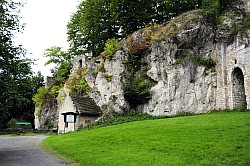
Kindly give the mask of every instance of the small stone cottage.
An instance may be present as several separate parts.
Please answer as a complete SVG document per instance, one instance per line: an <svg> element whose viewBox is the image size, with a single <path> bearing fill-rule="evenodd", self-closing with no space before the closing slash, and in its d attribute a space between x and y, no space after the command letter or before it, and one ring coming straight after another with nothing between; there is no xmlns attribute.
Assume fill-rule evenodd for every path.
<svg viewBox="0 0 250 166"><path fill-rule="evenodd" d="M78 130L82 127L85 127L94 122L101 114L101 110L91 98L85 98L78 96L71 96L69 92L69 89L65 88L59 93L60 99L60 100L58 104L59 117L58 126L58 133L65 133Z"/></svg>

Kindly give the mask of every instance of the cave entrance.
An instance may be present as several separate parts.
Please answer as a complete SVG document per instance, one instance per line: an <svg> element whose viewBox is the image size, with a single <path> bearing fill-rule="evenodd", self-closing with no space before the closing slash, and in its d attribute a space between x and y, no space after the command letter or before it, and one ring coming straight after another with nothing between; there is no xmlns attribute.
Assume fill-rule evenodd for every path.
<svg viewBox="0 0 250 166"><path fill-rule="evenodd" d="M247 103L246 104L246 99L244 83L244 76L242 70L238 67L234 69L232 73L232 94L233 104L233 108L239 108L246 107Z"/></svg>

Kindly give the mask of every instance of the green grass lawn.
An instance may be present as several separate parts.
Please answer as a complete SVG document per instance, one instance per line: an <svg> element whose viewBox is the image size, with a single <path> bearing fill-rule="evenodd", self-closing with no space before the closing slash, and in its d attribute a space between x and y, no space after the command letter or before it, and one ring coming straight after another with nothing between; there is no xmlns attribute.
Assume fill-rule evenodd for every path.
<svg viewBox="0 0 250 166"><path fill-rule="evenodd" d="M250 112L219 112L209 114L171 118L141 121L133 122L81 131L57 136L51 136L42 142L42 146L50 149L64 156L69 160L73 160L84 166L175 166L192 165L196 166L237 165L245 166L250 165Z"/></svg>

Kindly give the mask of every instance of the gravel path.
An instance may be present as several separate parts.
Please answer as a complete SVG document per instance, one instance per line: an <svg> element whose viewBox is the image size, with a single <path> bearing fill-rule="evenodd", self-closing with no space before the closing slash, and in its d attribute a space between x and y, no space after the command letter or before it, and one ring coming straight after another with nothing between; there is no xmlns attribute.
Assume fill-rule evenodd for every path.
<svg viewBox="0 0 250 166"><path fill-rule="evenodd" d="M2 136L4 137L0 137L0 166L70 166L66 161L60 160L53 156L43 151L39 146L40 142L44 139L48 137L46 136L24 136L10 137Z"/></svg>

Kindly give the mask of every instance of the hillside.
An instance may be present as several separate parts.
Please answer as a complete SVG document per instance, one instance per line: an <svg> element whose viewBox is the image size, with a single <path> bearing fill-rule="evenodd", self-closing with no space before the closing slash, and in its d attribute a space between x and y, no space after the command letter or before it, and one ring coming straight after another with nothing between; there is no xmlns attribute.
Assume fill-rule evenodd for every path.
<svg viewBox="0 0 250 166"><path fill-rule="evenodd" d="M250 164L250 120L250 112L219 112L210 114L153 120L140 121L105 127L89 130L85 130L77 132L54 136L47 139L42 143L43 147L51 149L57 153L84 166L132 166L144 166L149 165L156 166L176 165L180 166L189 165L208 165L226 165L224 166L234 165L245 166Z"/></svg>

